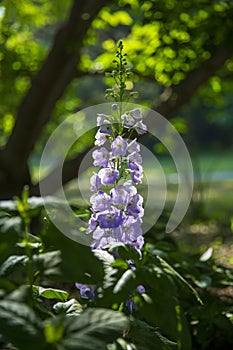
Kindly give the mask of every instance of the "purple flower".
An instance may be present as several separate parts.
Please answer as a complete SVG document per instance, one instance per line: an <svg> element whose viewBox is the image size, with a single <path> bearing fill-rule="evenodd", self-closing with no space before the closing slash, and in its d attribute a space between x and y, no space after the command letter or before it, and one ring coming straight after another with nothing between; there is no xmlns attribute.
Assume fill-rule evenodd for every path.
<svg viewBox="0 0 233 350"><path fill-rule="evenodd" d="M90 183L91 187L90 186L91 191L95 191L98 190L101 185L101 180L97 174L95 173L94 172L90 179Z"/></svg>
<svg viewBox="0 0 233 350"><path fill-rule="evenodd" d="M129 180L125 182L124 185L125 188L129 194L131 196L135 195L137 192L137 190L135 186L133 185L132 184L132 180Z"/></svg>
<svg viewBox="0 0 233 350"><path fill-rule="evenodd" d="M121 185L119 185L112 189L111 188L110 194L114 204L119 205L126 205L128 201L129 197L129 191L127 187L128 186Z"/></svg>
<svg viewBox="0 0 233 350"><path fill-rule="evenodd" d="M117 179L119 175L119 171L113 168L112 168L109 167L101 169L98 173L98 175L100 179L102 184L105 185L114 184L114 183Z"/></svg>
<svg viewBox="0 0 233 350"><path fill-rule="evenodd" d="M106 210L97 214L97 218L99 225L99 227L103 229L108 228L116 228L123 224L123 215L122 211L119 210L114 207L112 207L111 210Z"/></svg>
<svg viewBox="0 0 233 350"><path fill-rule="evenodd" d="M134 300L132 299L128 299L125 303L126 306L129 310L131 316L133 312L133 309L134 311L137 307L137 306Z"/></svg>
<svg viewBox="0 0 233 350"><path fill-rule="evenodd" d="M141 294L145 293L145 287L143 285L139 285L137 288L137 291Z"/></svg>
<svg viewBox="0 0 233 350"><path fill-rule="evenodd" d="M144 237L140 235L137 239L135 246L135 248L139 253L141 256L141 250L144 244Z"/></svg>
<svg viewBox="0 0 233 350"><path fill-rule="evenodd" d="M126 114L126 113L121 116L123 126L126 128L132 128L135 124L135 120L130 114Z"/></svg>
<svg viewBox="0 0 233 350"><path fill-rule="evenodd" d="M135 124L136 130L138 134L143 134L147 132L147 126L141 121L140 121Z"/></svg>
<svg viewBox="0 0 233 350"><path fill-rule="evenodd" d="M131 244L135 242L136 241L138 237L142 235L141 222L142 221L138 218L136 219L131 216L128 216L126 220L124 222L122 226L123 231L122 235L123 235L125 240L127 240L127 243Z"/></svg>
<svg viewBox="0 0 233 350"><path fill-rule="evenodd" d="M98 130L95 136L95 144L96 146L100 146L104 145L104 144L107 140L109 136L109 135L103 133Z"/></svg>
<svg viewBox="0 0 233 350"><path fill-rule="evenodd" d="M97 225L96 214L94 213L89 220L89 225L86 231L86 235L87 234L91 232L95 229Z"/></svg>
<svg viewBox="0 0 233 350"><path fill-rule="evenodd" d="M111 145L112 153L113 156L118 156L116 155L124 156L126 153L127 145L128 145L126 140L124 140L121 136L117 136L117 138L113 141Z"/></svg>
<svg viewBox="0 0 233 350"><path fill-rule="evenodd" d="M100 166L107 167L109 159L109 154L108 150L104 147L102 147L99 149L94 151L92 155L92 156L94 160L94 166Z"/></svg>
<svg viewBox="0 0 233 350"><path fill-rule="evenodd" d="M119 229L118 228L114 229L102 229L99 227L97 227L93 234L93 239L94 239L91 245L92 249L98 249L100 250L105 249L112 243L117 241L115 234L115 231Z"/></svg>
<svg viewBox="0 0 233 350"><path fill-rule="evenodd" d="M142 113L140 108L136 108L130 111L130 112L133 116L134 118L138 120L138 119L141 120L142 120Z"/></svg>
<svg viewBox="0 0 233 350"><path fill-rule="evenodd" d="M132 170L139 171L143 169L140 167L140 165L133 161L129 161L128 164L128 165L131 171Z"/></svg>
<svg viewBox="0 0 233 350"><path fill-rule="evenodd" d="M104 114L97 114L97 126L101 126L102 125L107 124L109 123L108 118L108 116Z"/></svg>
<svg viewBox="0 0 233 350"><path fill-rule="evenodd" d="M95 299L95 287L91 285L88 285L79 283L75 283L76 288L79 289L81 298L86 299L91 299L93 302Z"/></svg>
<svg viewBox="0 0 233 350"><path fill-rule="evenodd" d="M143 171L142 167L138 164L134 162L129 162L130 173L131 179L132 179L134 183L139 184L137 183L142 183Z"/></svg>
<svg viewBox="0 0 233 350"><path fill-rule="evenodd" d="M144 212L144 210L142 206L143 200L142 196L138 194L137 194L130 198L128 205L127 203L127 205L126 209L129 215L133 216L134 218L141 217L143 216Z"/></svg>
<svg viewBox="0 0 233 350"><path fill-rule="evenodd" d="M133 162L136 163L141 164L142 162L142 157L140 153L138 152L134 152L130 154L127 157L127 163Z"/></svg>
<svg viewBox="0 0 233 350"><path fill-rule="evenodd" d="M130 153L139 152L140 150L140 146L137 142L135 138L134 140L133 140L128 144L127 151Z"/></svg>
<svg viewBox="0 0 233 350"><path fill-rule="evenodd" d="M90 202L92 204L92 208L95 212L97 211L101 211L109 209L111 204L111 197L103 191L98 191L97 193L92 196L91 195Z"/></svg>
<svg viewBox="0 0 233 350"><path fill-rule="evenodd" d="M100 133L107 134L109 134L110 135L112 131L112 126L109 121L108 123L106 123L100 126Z"/></svg>

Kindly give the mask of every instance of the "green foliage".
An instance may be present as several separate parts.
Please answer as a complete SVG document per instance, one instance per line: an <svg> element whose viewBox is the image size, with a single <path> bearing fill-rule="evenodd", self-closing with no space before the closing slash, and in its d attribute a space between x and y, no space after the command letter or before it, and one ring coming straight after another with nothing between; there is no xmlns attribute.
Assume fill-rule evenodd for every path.
<svg viewBox="0 0 233 350"><path fill-rule="evenodd" d="M0 303L0 320L1 332L4 337L11 342L20 349L28 350L33 348L38 349L45 349L46 344L41 323L32 310L26 305L16 302L12 301L8 301L2 300Z"/></svg>
<svg viewBox="0 0 233 350"><path fill-rule="evenodd" d="M2 203L1 229L0 234L1 240L0 249L5 246L7 250L0 262L0 329L4 340L23 350L31 348L33 343L35 349L90 349L94 348L116 350L120 349L145 350L187 349L200 348L204 350L232 347L232 305L230 300L213 295L212 290L221 290L233 284L233 273L231 269L218 266L213 262L210 249L200 256L183 256L172 240L164 237L145 246L142 258L130 247L120 244L113 246L110 252L102 251L92 252L88 247L79 245L61 234L51 223L45 221L40 237L36 236L39 246L28 245L28 233L31 218L42 211L41 201L28 198L25 193L22 199ZM74 285L75 281L96 285L96 301L80 300ZM129 323L129 311L125 305L127 300L134 302L135 308ZM136 290L139 285L145 286L145 292L141 294ZM130 263L133 259L136 269L132 270ZM22 245L26 235L26 244Z"/></svg>

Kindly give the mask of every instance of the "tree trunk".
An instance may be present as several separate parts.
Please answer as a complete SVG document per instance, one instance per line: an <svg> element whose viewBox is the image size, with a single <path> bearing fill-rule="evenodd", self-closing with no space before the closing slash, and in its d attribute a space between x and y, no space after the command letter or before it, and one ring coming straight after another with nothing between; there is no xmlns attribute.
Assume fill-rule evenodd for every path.
<svg viewBox="0 0 233 350"><path fill-rule="evenodd" d="M19 194L25 184L31 184L31 181L28 169L28 159L42 131L44 126L49 120L57 100L62 96L66 88L73 78L79 76L78 65L80 58L82 45L88 29L100 10L107 2L107 0L74 0L69 17L67 21L56 34L53 45L46 59L38 73L32 82L28 92L19 107L14 128L5 147L0 154L0 198L8 198L15 194Z"/></svg>

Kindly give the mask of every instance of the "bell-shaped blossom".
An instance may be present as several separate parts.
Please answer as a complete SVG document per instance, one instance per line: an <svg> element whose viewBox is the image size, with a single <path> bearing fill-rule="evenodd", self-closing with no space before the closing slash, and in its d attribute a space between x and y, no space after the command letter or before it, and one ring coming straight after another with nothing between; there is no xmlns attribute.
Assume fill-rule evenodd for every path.
<svg viewBox="0 0 233 350"><path fill-rule="evenodd" d="M139 164L143 163L142 162L142 157L140 153L138 152L132 152L134 153L130 153L127 157L127 163L131 162Z"/></svg>
<svg viewBox="0 0 233 350"><path fill-rule="evenodd" d="M93 166L100 166L107 167L109 159L109 154L108 150L104 147L101 147L101 148L94 151L93 150L92 156L94 160L93 164L95 165Z"/></svg>
<svg viewBox="0 0 233 350"><path fill-rule="evenodd" d="M100 132L101 133L110 135L112 131L112 126L110 122L106 123L101 125L99 130Z"/></svg>
<svg viewBox="0 0 233 350"><path fill-rule="evenodd" d="M109 135L105 133L100 132L100 130L98 130L95 136L95 145L97 146L101 146L105 144L105 143L108 139Z"/></svg>
<svg viewBox="0 0 233 350"><path fill-rule="evenodd" d="M127 145L128 145L126 140L121 137L122 136L117 136L115 140L113 141L111 145L112 153L113 156L124 156L126 153Z"/></svg>
<svg viewBox="0 0 233 350"><path fill-rule="evenodd" d="M137 133L141 135L142 134L146 133L147 131L147 126L141 121L140 121L135 124L135 125Z"/></svg>
<svg viewBox="0 0 233 350"><path fill-rule="evenodd" d="M142 112L140 108L136 108L130 111L130 112L134 118L138 120L142 120Z"/></svg>
<svg viewBox="0 0 233 350"><path fill-rule="evenodd" d="M118 205L126 205L128 202L130 195L128 190L126 186L122 185L119 185L111 189L110 193L111 199L112 197L113 204Z"/></svg>
<svg viewBox="0 0 233 350"><path fill-rule="evenodd" d="M108 228L116 228L123 224L123 213L122 211L115 208L116 207L112 207L110 208L112 209L103 211L97 214L97 220L99 224L99 227L103 229Z"/></svg>
<svg viewBox="0 0 233 350"><path fill-rule="evenodd" d="M99 176L97 175L99 174L94 173L93 174L90 179L90 187L91 191L95 191L99 189L101 186L101 180Z"/></svg>
<svg viewBox="0 0 233 350"><path fill-rule="evenodd" d="M130 174L131 178L135 184L137 184L142 183L143 171L143 170L140 164L138 164L134 162L129 162Z"/></svg>
<svg viewBox="0 0 233 350"><path fill-rule="evenodd" d="M94 231L97 226L98 223L96 217L96 213L93 213L91 216L90 220L89 218L89 225L86 231L86 235L87 234Z"/></svg>
<svg viewBox="0 0 233 350"><path fill-rule="evenodd" d="M81 298L87 299L91 299L93 302L95 299L95 286L78 283L75 283L76 288L79 289Z"/></svg>
<svg viewBox="0 0 233 350"><path fill-rule="evenodd" d="M136 139L133 139L129 144L128 142L127 151L130 153L128 154L136 152L138 152L136 153L140 152L140 146L138 142L137 143Z"/></svg>
<svg viewBox="0 0 233 350"><path fill-rule="evenodd" d="M142 217L144 214L144 210L142 206L143 202L143 199L141 195L139 194L137 194L130 198L130 199L126 207L126 209L129 215L133 216L135 218Z"/></svg>
<svg viewBox="0 0 233 350"><path fill-rule="evenodd" d="M128 114L124 113L126 114L123 114L121 117L122 121L122 125L126 128L130 128L134 127L134 126L136 122L132 115Z"/></svg>
<svg viewBox="0 0 233 350"><path fill-rule="evenodd" d="M135 195L137 192L137 188L132 184L132 180L127 180L129 181L124 182L124 186L127 191L131 197L132 196Z"/></svg>
<svg viewBox="0 0 233 350"><path fill-rule="evenodd" d="M102 184L105 185L114 184L117 179L119 175L119 171L117 169L109 167L105 168L102 168L98 173L98 175L100 179Z"/></svg>
<svg viewBox="0 0 233 350"><path fill-rule="evenodd" d="M101 211L103 211L109 209L111 205L112 199L108 194L103 191L98 191L98 192L91 196L90 201L91 205L92 203L92 208L94 212Z"/></svg>
<svg viewBox="0 0 233 350"><path fill-rule="evenodd" d="M108 119L108 116L102 113L101 114L97 114L97 126L102 126L100 125L108 124L110 123Z"/></svg>

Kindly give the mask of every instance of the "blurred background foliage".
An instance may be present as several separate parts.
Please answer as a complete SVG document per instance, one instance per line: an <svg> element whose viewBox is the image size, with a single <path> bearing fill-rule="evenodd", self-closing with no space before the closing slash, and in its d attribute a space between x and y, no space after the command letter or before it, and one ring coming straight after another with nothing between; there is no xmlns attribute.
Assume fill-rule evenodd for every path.
<svg viewBox="0 0 233 350"><path fill-rule="evenodd" d="M157 110L170 120L182 135L192 156L196 180L193 202L189 212L193 226L207 220L221 225L221 229L231 232L233 172L232 155L232 140L233 120L232 116L233 66L232 48L233 20L233 3L229 0L197 0L193 1L181 0L149 1L133 0L105 1L93 17L81 43L77 35L76 41L81 45L81 54L76 63L76 70L63 92L53 105L48 119L39 135L34 142L33 148L26 160L33 184L37 181L39 159L44 146L49 136L60 122L82 108L105 101L103 91L113 83L104 73L111 70L117 41L123 38L128 57L129 64L134 73L133 78L127 82L127 89L139 91L139 98L135 101ZM1 0L0 5L0 17L1 25L0 48L1 73L0 86L1 101L0 108L0 142L3 152L8 149L8 141L12 133L19 108L23 106L23 100L32 86L37 84L40 71L53 49L53 45L64 25L69 19L72 4L71 0L44 1L46 0L31 1ZM161 144L151 145L169 176L175 171L172 162ZM80 1L80 10L84 21L90 20L90 13L83 8L84 1ZM81 152L90 141L87 137L75 150ZM171 180L170 187L171 194L175 191L176 187ZM191 232L197 230L191 226ZM37 114L30 117L37 119ZM22 190L23 181L20 185Z"/></svg>
<svg viewBox="0 0 233 350"><path fill-rule="evenodd" d="M139 91L139 97L134 101L156 110L172 122L184 139L192 158L195 178L195 186L191 205L183 222L177 230L168 236L164 232L170 209L176 199L177 187L175 165L163 145L152 139L147 144L154 152L166 175L168 190L166 207L159 220L145 237L147 243L144 253L143 274L136 276L142 284L148 277L148 291L154 303L153 307L138 297L143 319L156 328L160 326L163 334L179 331L178 320L183 309L188 323L188 349L220 349L232 347L232 285L233 179L232 151L233 147L233 99L233 0L114 0L110 1L104 0L0 0L0 200L0 278L0 299L5 298L1 304L1 323L5 334L11 333L12 342L24 350L25 343L21 336L21 331L13 332L15 325L12 309L17 317L24 313L25 321L30 321L30 312L25 295L25 278L33 272L28 261L34 263L35 283L40 283L44 287L52 286L56 290L38 291L33 309L41 320L51 316L52 304L40 302L44 292L47 298L67 299L67 289L72 297L77 298L77 292L73 285L76 280L86 282L88 267L92 284L103 280L104 266L86 247L77 247L43 220L44 216L42 199L28 196L33 195L39 196L38 185L38 171L41 154L50 135L63 120L86 107L105 102L103 91L114 83L105 73L111 71L117 41L122 38L134 76L127 82L127 89ZM183 276L199 293L204 303L204 307L188 300L179 292L180 304L175 304L175 323L168 316L174 309L169 284L164 283L159 274L151 275L150 266L158 267L159 257L163 258ZM64 181L67 197L71 198L73 210L86 215L88 208L80 208L80 200L76 182L77 168L86 150L93 143L93 133L84 135L71 149L64 167ZM155 334L150 338L152 330L137 321L129 336L129 341L135 338L138 349L151 349L156 338ZM57 330L53 315L47 326L42 321L37 333L41 332L42 327L55 330L41 335L47 349L47 342L55 348L62 342L61 348L72 349L72 344L63 343L62 335ZM99 300L99 307L112 308L111 294L115 281L110 278L111 285L106 293L109 298ZM108 349L129 349L127 343L120 339ZM123 315L119 323L116 318L115 331L120 336L126 320ZM135 288L124 279L122 287L126 294ZM6 200L21 194L25 183L29 189L23 195L24 199ZM144 344L134 328L147 334ZM121 276L124 271L125 262L115 266ZM84 307L72 298L75 305L79 315ZM30 223L30 234L24 232L26 220ZM99 322L101 310L96 310L95 323ZM70 269L72 258L80 269ZM49 280L50 275L58 274L56 283ZM63 319L62 330L69 328L68 322ZM114 319L112 311L108 310L107 318ZM154 313L155 305L161 308L161 312ZM102 347L109 340L102 337ZM88 186L87 176L82 187ZM61 264L61 272L57 271L57 264ZM103 335L109 333L103 325ZM177 342L177 337L166 334ZM86 323L85 314L80 322ZM23 336L28 336L25 326ZM167 279L167 265L164 269ZM67 278L72 284L67 286ZM30 339L35 343L33 334ZM42 348L39 342L35 346Z"/></svg>

